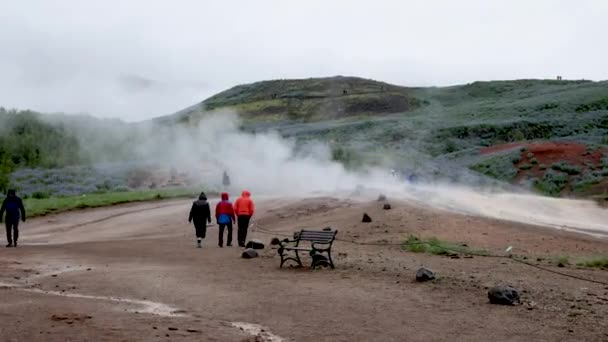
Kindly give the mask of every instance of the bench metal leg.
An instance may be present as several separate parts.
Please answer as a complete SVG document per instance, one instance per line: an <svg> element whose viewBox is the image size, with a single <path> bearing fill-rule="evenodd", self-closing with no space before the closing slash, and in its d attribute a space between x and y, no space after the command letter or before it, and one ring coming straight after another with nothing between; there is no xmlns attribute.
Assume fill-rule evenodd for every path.
<svg viewBox="0 0 608 342"><path fill-rule="evenodd" d="M280 251L281 261L280 268L282 268L284 263L289 260L291 260L297 263L301 267L303 266L298 253L298 250L295 250L295 257L290 256L286 257L285 256L286 252L284 255L283 251Z"/></svg>

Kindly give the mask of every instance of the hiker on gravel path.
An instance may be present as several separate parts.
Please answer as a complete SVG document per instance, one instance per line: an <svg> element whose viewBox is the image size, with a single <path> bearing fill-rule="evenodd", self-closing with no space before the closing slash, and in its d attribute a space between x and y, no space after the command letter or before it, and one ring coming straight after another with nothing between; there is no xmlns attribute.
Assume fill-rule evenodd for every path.
<svg viewBox="0 0 608 342"><path fill-rule="evenodd" d="M19 232L18 227L20 218L24 223L26 219L25 210L23 204L22 199L16 195L16 191L12 189L7 191L7 196L4 200L0 209L0 224L2 221L6 211L6 216L5 220L7 240L8 243L5 247L17 247Z"/></svg>
<svg viewBox="0 0 608 342"><path fill-rule="evenodd" d="M227 245L228 247L232 246L232 241L233 223L235 222L235 218L234 209L232 204L229 200L229 194L225 192L221 194L221 201L217 204L215 216L216 216L216 220L219 226L219 236L218 245L221 249L223 246L223 234L226 227L228 228Z"/></svg>
<svg viewBox="0 0 608 342"><path fill-rule="evenodd" d="M195 230L197 241L197 247L201 248L202 241L206 236L207 223L211 223L211 216L209 204L205 193L201 192L198 200L193 202L192 207L190 211L189 218L189 223L193 223L191 222L194 221Z"/></svg>
<svg viewBox="0 0 608 342"><path fill-rule="evenodd" d="M246 240L247 236L247 232L249 224L251 218L254 214L254 204L250 197L250 192L245 189L242 193L241 197L236 200L234 207L237 216L238 226L238 243L240 247L245 247Z"/></svg>

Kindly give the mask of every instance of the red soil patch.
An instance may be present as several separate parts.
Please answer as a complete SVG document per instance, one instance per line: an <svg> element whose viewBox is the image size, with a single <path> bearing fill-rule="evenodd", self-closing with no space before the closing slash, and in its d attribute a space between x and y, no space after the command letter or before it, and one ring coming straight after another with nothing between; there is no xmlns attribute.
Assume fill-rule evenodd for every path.
<svg viewBox="0 0 608 342"><path fill-rule="evenodd" d="M539 164L544 164L548 167L555 163L562 161L574 166L578 166L584 169L589 165L599 165L603 156L606 151L600 149L589 151L587 145L573 142L540 142L527 144L519 143L512 143L493 146L481 149L480 154L489 154L507 150L519 147L525 147L527 150L521 153L522 163L529 163L531 158L528 158L528 153L532 153L537 160Z"/></svg>
<svg viewBox="0 0 608 342"><path fill-rule="evenodd" d="M490 154L517 148L526 148L526 151L520 153L521 161L515 165L519 170L514 182L516 183L521 181L528 176L542 178L547 170L551 169L551 165L561 162L578 167L582 173L590 169L592 170L601 166L601 161L603 157L608 151L607 149L603 149L589 150L587 145L574 142L537 142L533 143L511 143L498 145L480 149L480 154ZM605 183L595 186L592 192L601 192L606 191L607 187ZM525 170L519 168L523 165L532 165L532 168ZM546 170L539 169L541 164L545 166ZM532 158L537 160L536 164L531 163ZM529 153L533 153L531 157L528 157Z"/></svg>

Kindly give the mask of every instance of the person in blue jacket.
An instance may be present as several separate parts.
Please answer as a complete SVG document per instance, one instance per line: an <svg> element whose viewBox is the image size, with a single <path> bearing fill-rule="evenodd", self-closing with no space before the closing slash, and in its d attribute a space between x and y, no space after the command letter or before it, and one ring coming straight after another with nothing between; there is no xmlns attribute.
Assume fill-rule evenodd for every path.
<svg viewBox="0 0 608 342"><path fill-rule="evenodd" d="M25 209L21 198L16 195L16 191L12 189L7 191L7 196L4 200L0 209L0 223L2 222L5 212L6 212L5 222L7 239L8 244L5 247L17 247L19 232L18 228L20 218L24 223L26 219Z"/></svg>

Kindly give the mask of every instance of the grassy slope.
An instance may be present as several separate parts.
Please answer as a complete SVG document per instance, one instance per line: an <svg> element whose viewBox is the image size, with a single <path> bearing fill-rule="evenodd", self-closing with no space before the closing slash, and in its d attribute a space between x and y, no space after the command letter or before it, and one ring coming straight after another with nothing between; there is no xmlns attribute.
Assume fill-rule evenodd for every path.
<svg viewBox="0 0 608 342"><path fill-rule="evenodd" d="M352 77L338 77L328 78L313 78L301 80L280 80L266 81L236 86L209 98L197 106L192 106L172 117L160 118L160 122L170 122L174 120L181 122L195 120L200 116L201 110L227 109L235 111L242 115L246 122L316 121L364 115L375 115L399 112L407 112L425 105L423 101L412 95L415 89L397 86L381 82Z"/></svg>
<svg viewBox="0 0 608 342"><path fill-rule="evenodd" d="M235 110L241 114L246 129L254 131L276 129L286 136L295 137L301 144L313 139L327 141L334 149L334 158L355 167L364 163L376 163L417 172L423 176L440 176L467 181L471 176L483 174L509 182L520 172L512 156L479 154L480 148L514 142L557 140L576 141L597 149L608 148L608 82L529 80L479 82L458 86L438 88L408 88L352 77L333 77L296 80L267 81L233 87L172 116L160 118L154 121L161 124L194 123L204 117L204 110ZM567 178L580 186L569 185L556 193L552 185L537 187L551 189L554 195L567 195L572 189L588 189L588 184L592 184L593 191L587 194L606 199L604 187L608 186L608 159L604 165L596 165L590 172ZM527 185L533 186L535 179L526 179Z"/></svg>
<svg viewBox="0 0 608 342"><path fill-rule="evenodd" d="M325 79L286 80L260 82L235 87L210 98L202 103L208 109L228 108L239 112L250 129L278 128L284 135L293 136L303 142L313 139L325 140L334 146L336 158L352 164L352 160L382 163L389 159L393 160L396 167L419 169L424 173L441 175L461 179L471 170L504 181L512 181L520 168L510 161L514 156L490 155L479 155L480 148L515 142L540 141L574 141L584 143L594 150L608 147L608 82L533 80L478 82L460 86L437 88L405 88L363 79L337 77ZM546 191L549 195L563 195L578 191L580 195L585 195L585 186L571 186L567 192ZM600 169L586 175L587 179L571 179L578 184L588 184L590 177L603 177ZM408 105L402 108L389 105L395 95L405 98ZM197 111L181 113L181 119L197 117ZM603 186L608 183L593 178L592 182ZM526 186L532 186L536 179L526 179ZM450 164L450 173L446 174L445 162ZM603 190L594 189L594 195Z"/></svg>
<svg viewBox="0 0 608 342"><path fill-rule="evenodd" d="M106 206L133 202L157 200L175 198L189 198L198 194L194 191L189 189L164 189L160 190L154 190L112 193L96 194L90 194L79 196L39 199L30 198L23 201L27 211L28 217L39 216L54 213L63 212L76 209L90 208Z"/></svg>

